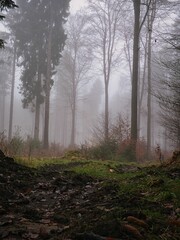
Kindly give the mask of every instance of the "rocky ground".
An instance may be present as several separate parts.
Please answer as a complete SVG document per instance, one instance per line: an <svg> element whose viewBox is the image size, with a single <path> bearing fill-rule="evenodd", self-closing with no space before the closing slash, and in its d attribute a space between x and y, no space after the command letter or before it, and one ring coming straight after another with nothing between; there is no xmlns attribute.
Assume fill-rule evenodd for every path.
<svg viewBox="0 0 180 240"><path fill-rule="evenodd" d="M173 207L170 201L165 206L158 202L148 201L144 201L143 196L139 194L129 195L127 192L120 195L117 183L112 181L98 180L86 175L81 175L77 174L71 170L72 164L84 164L72 162L69 166L55 165L44 167L39 170L34 170L18 164L11 158L7 157L0 151L0 239L7 240L30 239L50 239L54 240L58 239L75 240L110 240L147 239L151 240L156 239L179 239L179 227L180 223L178 219L179 209ZM152 218L142 212L142 203L146 209L161 209L163 213L167 218L163 220ZM172 180L179 177L179 173L177 169L171 174Z"/></svg>

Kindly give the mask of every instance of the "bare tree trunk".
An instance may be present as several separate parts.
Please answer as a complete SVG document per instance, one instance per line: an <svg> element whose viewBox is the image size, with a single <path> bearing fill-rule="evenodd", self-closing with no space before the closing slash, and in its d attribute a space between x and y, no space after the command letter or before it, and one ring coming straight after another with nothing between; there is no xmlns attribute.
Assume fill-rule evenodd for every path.
<svg viewBox="0 0 180 240"><path fill-rule="evenodd" d="M72 111L72 119L71 134L71 141L70 145L72 149L73 148L75 147L75 136L76 126L75 128L76 124L76 93L75 86L75 82L73 82L73 96Z"/></svg>
<svg viewBox="0 0 180 240"><path fill-rule="evenodd" d="M151 46L152 32L153 31L149 30L149 34L148 51L148 91L147 106L148 110L147 123L147 156L148 160L150 159L151 155Z"/></svg>
<svg viewBox="0 0 180 240"><path fill-rule="evenodd" d="M14 47L13 62L12 77L11 92L10 110L9 126L9 131L8 138L9 142L12 138L12 132L13 118L14 102L14 95L15 79L16 63L16 43L14 40Z"/></svg>
<svg viewBox="0 0 180 240"><path fill-rule="evenodd" d="M77 49L76 45L74 51L75 53L73 63L72 81L72 100L71 111L72 115L71 130L71 136L70 147L73 148L74 148L75 144L75 134L76 128L75 130L76 126L76 96L77 92L76 83L76 67L77 53Z"/></svg>
<svg viewBox="0 0 180 240"><path fill-rule="evenodd" d="M75 145L75 110L73 106L72 113L72 121L71 136L71 143L70 145L73 149Z"/></svg>
<svg viewBox="0 0 180 240"><path fill-rule="evenodd" d="M108 83L105 83L105 141L108 141L109 137L109 98L108 87Z"/></svg>
<svg viewBox="0 0 180 240"><path fill-rule="evenodd" d="M141 88L140 90L141 82L140 83L141 78L141 63L140 58L139 56L139 60L138 67L139 67L138 74L138 78L139 82L138 85L137 100L137 139L139 139L140 135L140 127L141 113L140 98L141 90L140 92Z"/></svg>
<svg viewBox="0 0 180 240"><path fill-rule="evenodd" d="M67 134L68 130L67 131L68 127L68 109L66 108L64 108L63 113L63 128L62 132L63 140L62 138L63 144L63 146L67 146L67 142L68 136Z"/></svg>
<svg viewBox="0 0 180 240"><path fill-rule="evenodd" d="M151 6L151 10L148 16L148 94L147 105L148 109L147 124L147 157L149 161L151 157L151 145L152 121L152 108L151 104L152 100L151 98L152 94L151 71L151 61L152 43L152 31L153 25L156 9L156 0L152 0Z"/></svg>
<svg viewBox="0 0 180 240"><path fill-rule="evenodd" d="M36 97L36 102L35 117L35 121L34 134L34 138L35 140L39 140L39 128L40 114L40 105L38 99L38 97Z"/></svg>
<svg viewBox="0 0 180 240"><path fill-rule="evenodd" d="M143 45L145 53L144 56L144 60L143 69L142 80L140 77L140 73L139 76L139 86L138 90L139 88L138 99L138 139L140 135L141 123L141 112L142 102L144 94L144 89L146 77L147 65L147 49L148 37L148 33L146 36L145 46L144 43ZM139 67L139 73L140 71L140 65ZM143 43L143 40L142 42Z"/></svg>
<svg viewBox="0 0 180 240"><path fill-rule="evenodd" d="M3 86L2 101L2 107L1 111L2 115L1 122L1 126L0 131L4 131L5 116L5 86Z"/></svg>
<svg viewBox="0 0 180 240"><path fill-rule="evenodd" d="M139 65L138 67L139 59L139 44L140 24L140 0L135 0L137 1L133 1L134 7L134 15L135 19L134 24L134 31L133 50L133 62L132 81L132 89L131 108L131 139L133 144L134 152L136 152L137 132L138 134L137 127L137 112L138 86L138 75Z"/></svg>
<svg viewBox="0 0 180 240"><path fill-rule="evenodd" d="M40 116L40 101L39 97L41 86L41 74L39 69L38 68L38 73L37 86L37 90L36 103L35 116L35 120L34 135L34 139L39 140L39 132Z"/></svg>
<svg viewBox="0 0 180 240"><path fill-rule="evenodd" d="M50 8L50 21L49 32L47 44L47 69L46 84L46 88L45 105L45 116L44 133L44 148L46 148L46 150L49 146L49 119L50 101L50 87L51 69L51 54L52 36L52 12Z"/></svg>
<svg viewBox="0 0 180 240"><path fill-rule="evenodd" d="M128 62L129 69L131 80L131 84L132 82L132 63L130 51L130 48L127 35L128 34L124 33L125 41L124 51L125 51L126 58Z"/></svg>
<svg viewBox="0 0 180 240"><path fill-rule="evenodd" d="M140 75L139 73L139 80L138 95L138 138L139 138L141 134L140 135L141 125L141 110L143 99L144 93L144 89L146 77L147 65L147 48L148 38L146 34L146 39L145 46L143 43L144 50L145 52L144 57L144 61L143 68L142 79ZM140 74L140 68L141 70L140 65L140 60L139 63L139 72Z"/></svg>
<svg viewBox="0 0 180 240"><path fill-rule="evenodd" d="M0 114L1 112L0 117L0 132L3 132L4 131L5 115L5 102L6 90L6 86L5 81L7 77L6 78L6 73L4 70L3 72L2 76L3 75L1 79L2 83L1 81L2 88L0 90Z"/></svg>
<svg viewBox="0 0 180 240"><path fill-rule="evenodd" d="M177 144L176 148L179 149L180 149L180 137L178 137L177 140ZM179 119L178 132L177 136L180 136L180 119Z"/></svg>

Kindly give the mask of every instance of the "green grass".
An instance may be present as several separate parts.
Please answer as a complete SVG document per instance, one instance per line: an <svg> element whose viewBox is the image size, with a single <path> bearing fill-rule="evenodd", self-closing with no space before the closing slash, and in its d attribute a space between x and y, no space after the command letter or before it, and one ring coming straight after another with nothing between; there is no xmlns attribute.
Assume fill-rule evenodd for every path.
<svg viewBox="0 0 180 240"><path fill-rule="evenodd" d="M142 194L146 198L151 201L155 201L156 202L160 201L164 202L171 201L176 204L180 198L179 187L179 179L172 179L168 177L167 173L167 169L159 168L155 166L147 167L143 167L136 163L125 163L117 161L87 160L81 160L75 159L75 160L60 158L31 158L30 160L26 158L19 158L15 160L21 164L25 165L29 167L37 168L41 167L45 165L54 164L60 164L64 166L78 174L85 174L90 176L96 178L103 180L117 181L119 185L119 190L120 194L127 192L132 194L137 193ZM86 163L84 164L69 166L68 163ZM140 170L137 170L137 166L141 166Z"/></svg>
<svg viewBox="0 0 180 240"><path fill-rule="evenodd" d="M15 158L15 161L20 164L24 165L31 168L38 168L46 165L55 164L66 164L72 161L70 160L68 160L60 158L30 158L32 159L24 158Z"/></svg>
<svg viewBox="0 0 180 240"><path fill-rule="evenodd" d="M88 163L83 169L84 173L88 173L92 172L93 175L93 173L94 172L89 169L95 170L96 168L97 173L102 173L102 171L105 177L111 167L112 168L116 167L120 165L124 166L125 165L129 166L136 165L136 163L125 163L117 161L103 160L92 160L78 159L77 157L73 158L74 157L68 158L33 158L27 159L29 158L22 158L18 157L14 159L17 163L30 167L36 168L41 167L45 165L56 164L67 164L73 162ZM73 170L77 170L78 172L78 168ZM99 175L102 176L102 174Z"/></svg>
<svg viewBox="0 0 180 240"><path fill-rule="evenodd" d="M113 216L121 220L119 221L124 221L123 215L127 210L131 212L140 212L147 217L150 227L147 240L158 239L158 235L160 231L164 232L169 231L169 227L167 224L167 219L170 213L169 212L168 207L174 211L179 208L180 193L179 188L179 180L177 176L179 168L178 164L174 166L164 166L152 165L147 166L134 163L115 161L93 160L74 159L58 158L35 158L30 160L26 159L16 159L17 162L27 166L36 168L50 164L63 164L63 169L71 170L76 174L81 174L90 176L94 178L102 180L102 187L109 189L115 189L115 194L120 203L118 207L108 214L110 214L110 220ZM171 238L177 232L172 230L171 233ZM167 240L168 238L164 237L161 239ZM69 164L71 163L81 163L79 164Z"/></svg>
<svg viewBox="0 0 180 240"><path fill-rule="evenodd" d="M125 163L117 161L88 160L81 160L75 159L75 160L60 158L34 158L30 159L24 158L20 158L15 160L21 164L31 167L36 168L51 164L59 164L63 165L78 174L85 174L98 179L104 180L117 181L119 188L119 194L122 194L126 192L130 194L140 194L144 196L144 198L150 201L159 202L159 201L164 202L170 201L176 204L180 198L179 187L179 180L169 178L166 173L166 169L159 168L156 166L147 167L143 167L136 163ZM68 164L73 162L74 163L87 163L85 164L77 165L69 167ZM140 170L135 169L137 166L141 166Z"/></svg>

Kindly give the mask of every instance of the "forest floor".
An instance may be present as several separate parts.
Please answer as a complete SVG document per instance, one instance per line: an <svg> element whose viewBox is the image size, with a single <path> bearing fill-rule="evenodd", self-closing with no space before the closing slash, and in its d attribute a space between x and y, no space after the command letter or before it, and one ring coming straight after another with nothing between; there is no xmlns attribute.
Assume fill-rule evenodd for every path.
<svg viewBox="0 0 180 240"><path fill-rule="evenodd" d="M115 240L142 239L151 240L155 239L172 240L179 239L179 233L180 221L179 219L180 209L178 204L180 199L178 186L179 182L180 168L179 161L161 166L141 167L128 166L119 165L112 168L108 165L105 166L112 177L96 177L86 173L86 171L80 173L76 169L86 169L92 165L90 162L74 161L64 164L52 165L42 167L38 169L34 169L18 164L11 158L5 157L1 152L0 159L0 239L7 240L29 239L74 240Z"/></svg>

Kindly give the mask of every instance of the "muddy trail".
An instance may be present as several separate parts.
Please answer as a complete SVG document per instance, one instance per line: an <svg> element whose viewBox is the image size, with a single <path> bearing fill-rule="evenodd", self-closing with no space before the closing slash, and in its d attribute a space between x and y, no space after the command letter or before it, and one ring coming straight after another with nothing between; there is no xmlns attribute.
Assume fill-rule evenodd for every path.
<svg viewBox="0 0 180 240"><path fill-rule="evenodd" d="M178 239L179 232L178 208L174 208L170 202L168 206L158 202L148 201L139 193L131 195L126 192L119 194L119 186L116 181L99 180L86 175L81 175L77 174L71 170L72 164L83 164L81 163L73 163L67 166L59 165L53 165L44 167L38 170L32 169L18 164L11 158L5 157L3 153L0 154L0 239L6 240L25 239L45 239L88 240L115 240L119 239L123 240L134 239ZM149 216L142 211L143 208L150 209L161 209L164 217L160 220ZM173 171L173 177L177 178Z"/></svg>

